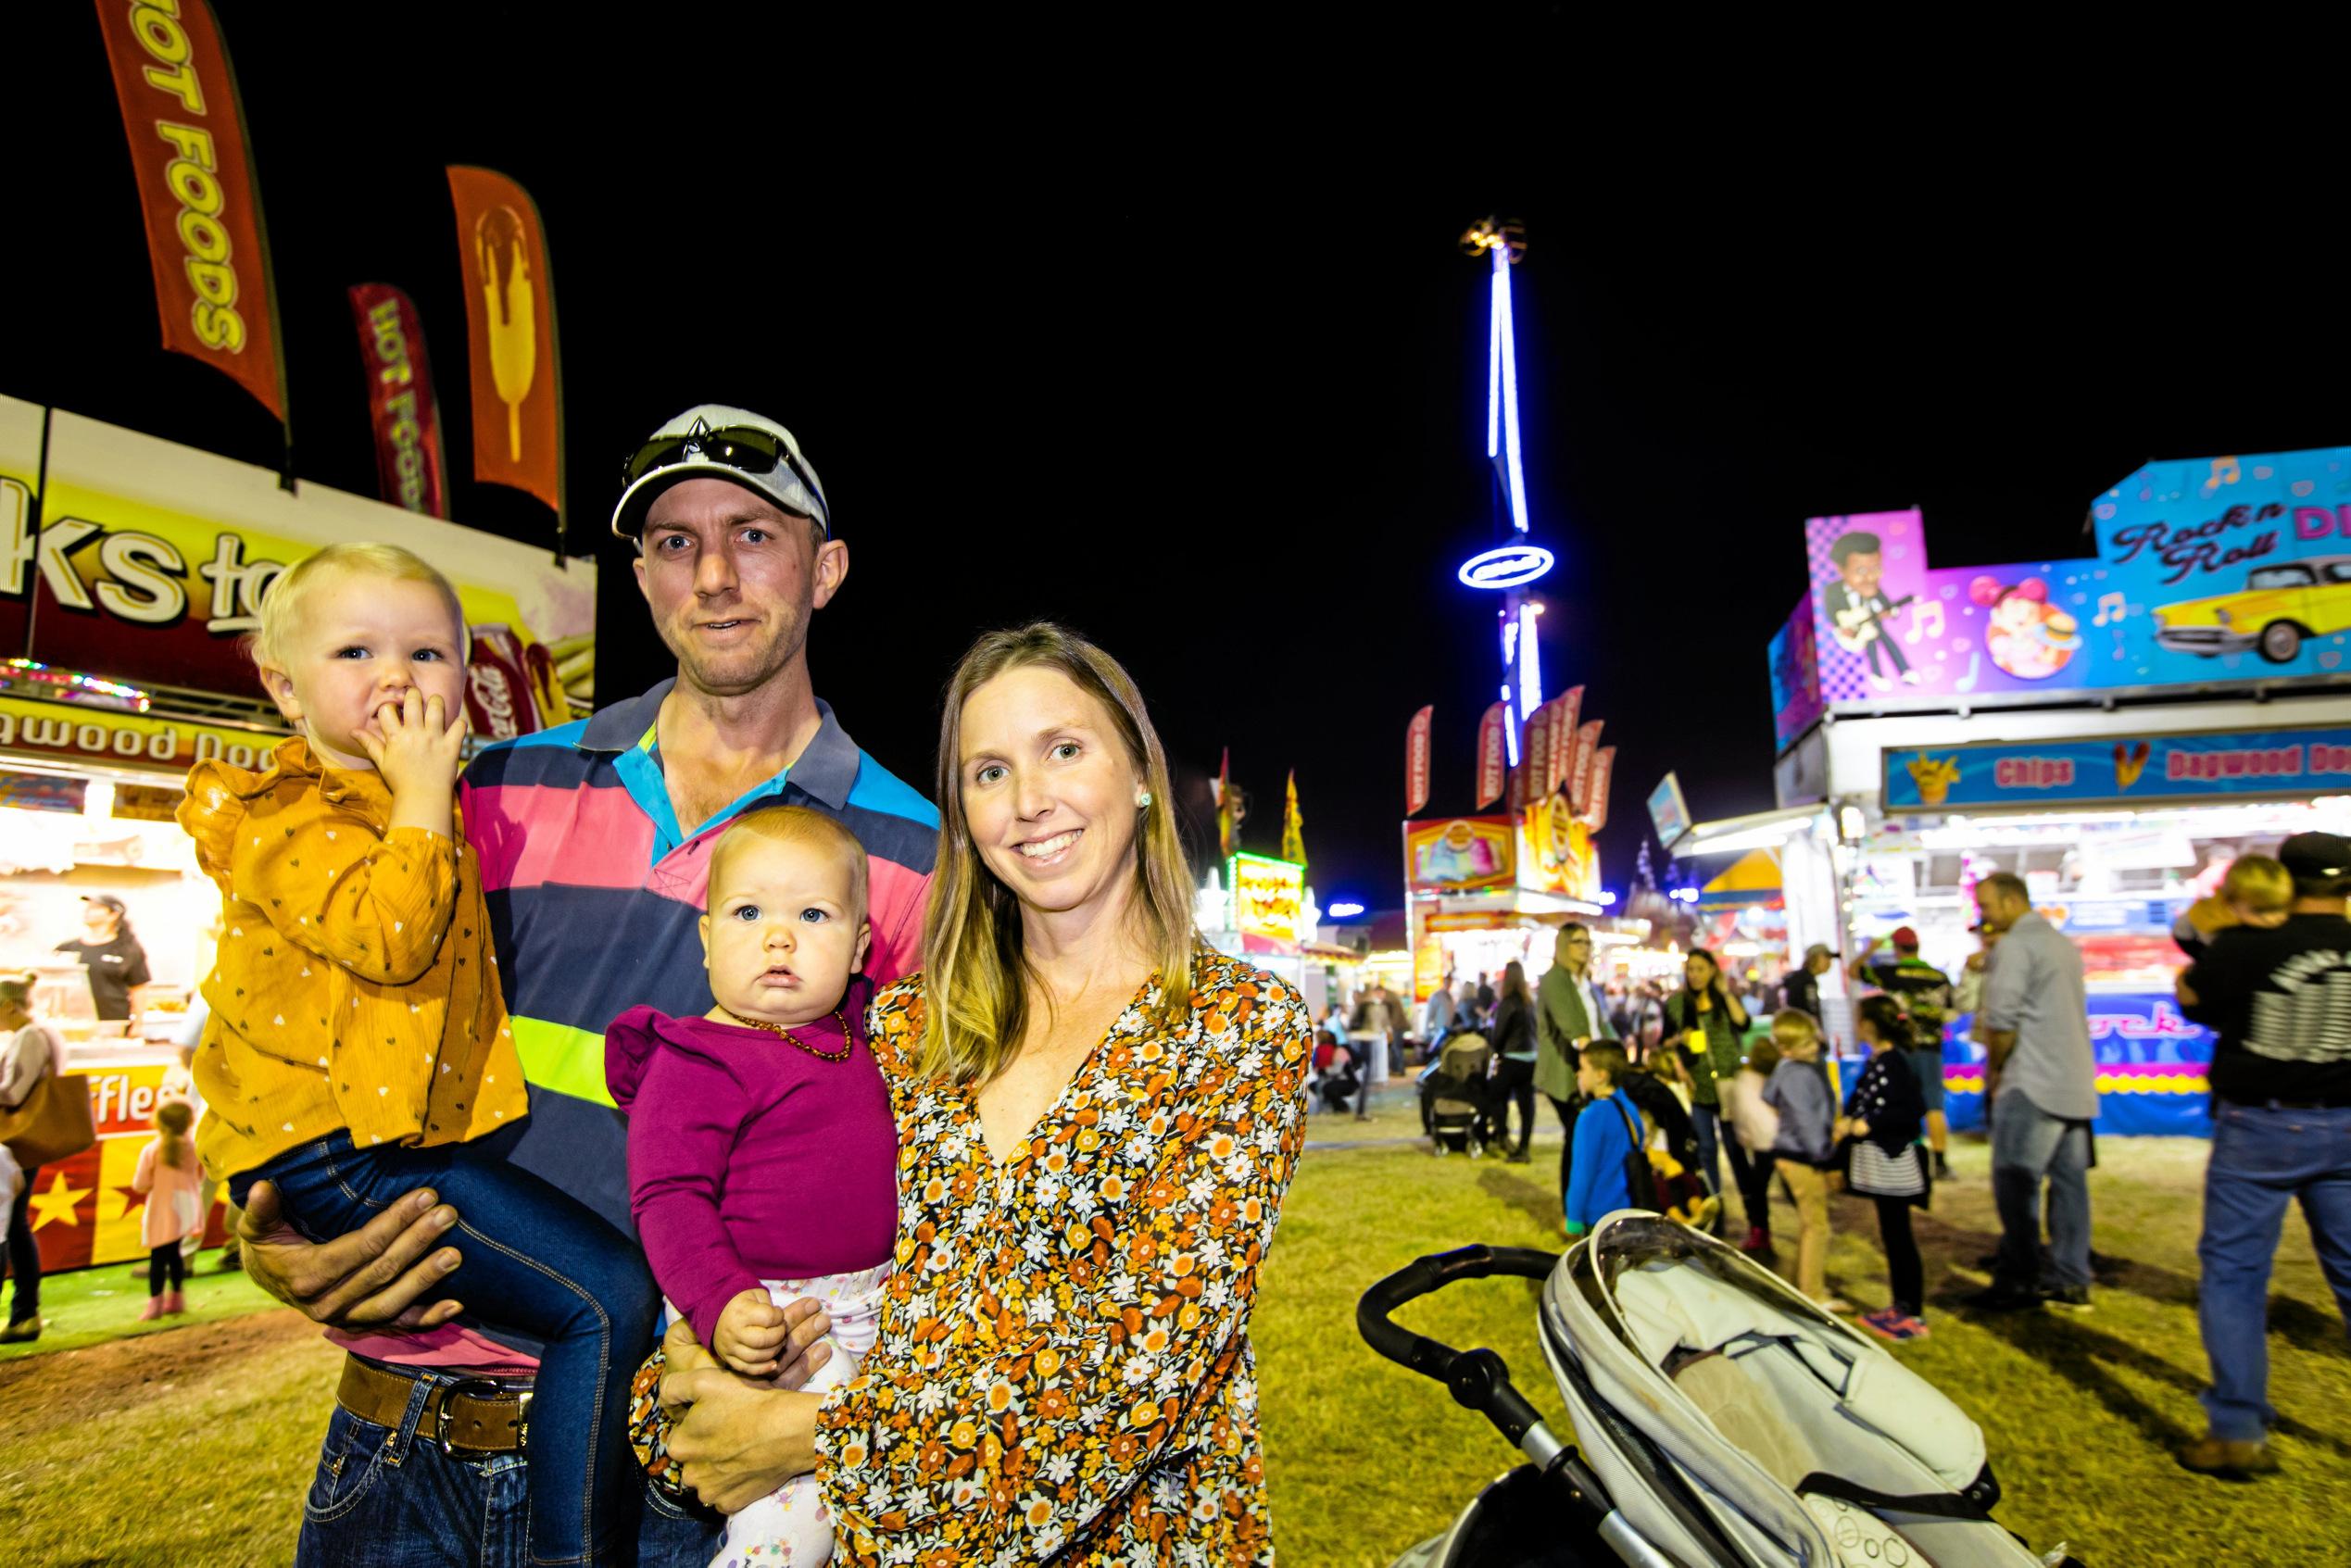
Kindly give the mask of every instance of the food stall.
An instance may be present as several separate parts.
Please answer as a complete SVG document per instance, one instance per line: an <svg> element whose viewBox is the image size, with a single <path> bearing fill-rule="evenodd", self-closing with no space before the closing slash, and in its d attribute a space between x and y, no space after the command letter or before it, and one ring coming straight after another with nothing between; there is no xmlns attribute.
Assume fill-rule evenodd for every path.
<svg viewBox="0 0 2351 1568"><path fill-rule="evenodd" d="M1584 824L1569 822L1565 797L1552 797L1522 812L1414 821L1404 823L1408 929L1414 955L1413 1001L1417 1008L1450 973L1457 984L1484 974L1496 984L1509 961L1521 961L1531 985L1551 965L1556 928L1568 920L1601 917L1596 858Z"/></svg>
<svg viewBox="0 0 2351 1568"><path fill-rule="evenodd" d="M34 1014L66 1041L65 1071L88 1080L99 1140L96 1148L43 1169L30 1209L45 1271L137 1258L141 1202L129 1185L194 995L210 967L220 898L174 820L187 770L202 759L259 767L287 730L261 692L243 644L269 585L291 564L329 542L372 539L397 542L423 556L456 583L472 636L467 701L478 737L509 736L572 716L555 653L593 660L594 562L553 562L546 552L317 485L283 489L276 473L20 400L0 397L0 531L18 540L13 578L0 572L0 966L35 972ZM86 898L118 897L153 977L128 1022L100 1023L82 965L55 948L82 932Z"/></svg>
<svg viewBox="0 0 2351 1568"><path fill-rule="evenodd" d="M1750 819L1779 852L1791 951L1821 940L1851 956L1900 924L1918 931L1924 959L1956 978L1976 947L1973 886L1998 870L2022 876L2036 906L2084 957L2105 1133L2205 1134L2210 1034L2181 1017L2170 992L2183 960L2168 935L2179 912L2217 884L2232 859L2308 828L2351 833L2351 696L2340 675L2351 625L2320 601L2351 594L2351 448L2150 464L2093 503L2097 556L2000 568L1930 570L1917 511L1811 520L1806 530L1815 586L1771 648L1781 749L1776 774L1781 810ZM1945 1080L1954 1127L1980 1125L1982 1056L1960 1018L1947 1034ZM2247 573L2312 577L2299 599L2232 591ZM1842 974L1822 980L1832 1035L1844 1032ZM1724 824L1700 824L1677 853L1725 840ZM2207 636L2207 622L2245 634Z"/></svg>

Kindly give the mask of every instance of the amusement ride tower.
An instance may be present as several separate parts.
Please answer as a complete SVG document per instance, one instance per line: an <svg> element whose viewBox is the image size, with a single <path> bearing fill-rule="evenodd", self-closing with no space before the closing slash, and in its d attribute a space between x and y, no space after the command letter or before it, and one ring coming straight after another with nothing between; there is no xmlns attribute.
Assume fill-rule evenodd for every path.
<svg viewBox="0 0 2351 1568"><path fill-rule="evenodd" d="M1463 250L1490 260L1490 356L1488 384L1487 456L1491 465L1497 544L1460 564L1458 579L1467 586L1503 595L1498 614L1502 669L1500 696L1510 718L1504 728L1509 766L1518 767L1522 727L1543 700L1537 621L1543 608L1527 588L1552 571L1553 553L1533 540L1529 529L1522 459L1510 269L1525 256L1526 245L1522 224L1488 218L1473 225L1460 239Z"/></svg>

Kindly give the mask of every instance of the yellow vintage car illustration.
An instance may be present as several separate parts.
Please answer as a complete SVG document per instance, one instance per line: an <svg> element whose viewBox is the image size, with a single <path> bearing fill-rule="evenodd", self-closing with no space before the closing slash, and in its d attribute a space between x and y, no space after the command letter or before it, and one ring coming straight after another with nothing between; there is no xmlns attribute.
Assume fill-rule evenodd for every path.
<svg viewBox="0 0 2351 1568"><path fill-rule="evenodd" d="M2158 646L2170 650L2207 655L2257 650L2270 663L2292 661L2307 639L2351 630L2351 555L2311 558L2254 568L2243 591L2157 607L2153 612Z"/></svg>

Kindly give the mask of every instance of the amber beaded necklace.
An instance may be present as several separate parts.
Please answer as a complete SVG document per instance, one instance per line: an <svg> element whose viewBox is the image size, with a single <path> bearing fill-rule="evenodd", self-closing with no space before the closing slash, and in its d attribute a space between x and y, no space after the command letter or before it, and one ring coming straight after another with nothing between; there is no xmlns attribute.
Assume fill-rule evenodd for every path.
<svg viewBox="0 0 2351 1568"><path fill-rule="evenodd" d="M844 1010L836 1009L834 1016L842 1032L843 1044L837 1051L822 1050L801 1040L785 1025L768 1021L745 1017L720 1004L721 1010L739 1025L766 1031L775 1034L808 1054L821 1060L836 1061L845 1060L852 1053L853 1046L846 1022Z"/></svg>

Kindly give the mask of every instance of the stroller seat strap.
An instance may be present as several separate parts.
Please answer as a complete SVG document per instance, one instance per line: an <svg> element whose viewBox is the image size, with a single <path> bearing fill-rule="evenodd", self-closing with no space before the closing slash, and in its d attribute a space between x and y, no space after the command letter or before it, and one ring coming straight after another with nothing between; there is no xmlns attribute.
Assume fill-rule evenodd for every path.
<svg viewBox="0 0 2351 1568"><path fill-rule="evenodd" d="M1885 1493L1826 1473L1816 1472L1807 1474L1792 1488L1800 1495L1815 1494L1848 1502L1875 1512L1890 1512L1926 1516L1984 1522L1990 1522L1989 1503L1970 1495L1978 1489L1972 1486L1968 1493L1942 1492L1902 1495Z"/></svg>

